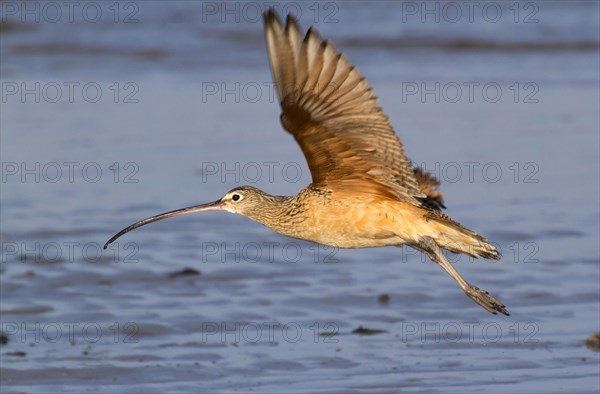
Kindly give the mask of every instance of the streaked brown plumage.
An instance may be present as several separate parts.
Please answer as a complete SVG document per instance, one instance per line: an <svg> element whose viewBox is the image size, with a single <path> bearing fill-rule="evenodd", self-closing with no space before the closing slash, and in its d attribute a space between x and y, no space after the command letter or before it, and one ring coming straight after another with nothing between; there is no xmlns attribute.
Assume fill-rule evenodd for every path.
<svg viewBox="0 0 600 394"><path fill-rule="evenodd" d="M297 141L306 157L313 182L293 197L272 196L253 187L237 187L215 202L169 212L140 221L124 229L109 240L107 245L125 233L145 224L168 217L209 210L224 210L246 216L284 235L341 248L354 248L408 245L426 254L454 278L469 297L491 312L509 314L503 304L490 295L465 281L441 252L442 248L453 252L494 259L501 258L497 250L482 237L462 226L440 211L445 208L442 194L438 191L439 181L433 176L413 167L387 117L377 105L377 100L367 82L342 54L338 54L331 42L322 40L312 27L303 37L295 19L289 15L284 27L272 9L264 15L268 54L282 109L281 120L284 127Z"/></svg>

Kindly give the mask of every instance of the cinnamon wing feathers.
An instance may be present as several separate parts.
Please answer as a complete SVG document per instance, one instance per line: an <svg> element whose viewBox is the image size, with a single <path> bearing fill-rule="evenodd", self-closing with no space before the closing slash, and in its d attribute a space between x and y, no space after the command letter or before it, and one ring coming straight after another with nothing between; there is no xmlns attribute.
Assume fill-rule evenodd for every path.
<svg viewBox="0 0 600 394"><path fill-rule="evenodd" d="M271 9L264 14L266 40L271 68L282 109L281 119L283 125L294 137L303 151L312 175L312 187L366 193L404 201L424 208L437 209L444 206L441 194L437 190L438 180L417 168L413 169L401 143L391 125L388 118L377 104L377 99L365 79L343 54L339 54L331 42L321 40L316 30L311 27L303 38L297 21L289 14L284 28L275 12Z"/></svg>

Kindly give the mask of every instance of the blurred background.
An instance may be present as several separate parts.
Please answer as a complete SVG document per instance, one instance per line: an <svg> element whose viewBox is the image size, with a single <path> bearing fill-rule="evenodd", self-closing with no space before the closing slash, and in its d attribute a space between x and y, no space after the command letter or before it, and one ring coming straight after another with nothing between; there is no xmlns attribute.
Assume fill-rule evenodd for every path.
<svg viewBox="0 0 600 394"><path fill-rule="evenodd" d="M273 194L292 195L311 181L307 166L293 138L282 130L264 43L261 15L270 2L122 1L37 2L0 1L1 137L1 383L3 392L80 392L100 389L104 392L271 392L396 391L519 392L598 392L599 354L587 337L600 330L599 129L599 5L598 1L422 2L276 2L279 14L294 13L305 30L312 24L356 65L374 88L412 160L441 179L449 215L487 237L503 251L503 259L495 262L448 255L462 276L503 300L512 316L492 316L468 299L447 274L419 253L406 248L335 250L280 236L247 219L221 212L166 220L129 233L106 251L100 248L111 235L135 221L164 211L215 200L237 185L253 185Z"/></svg>

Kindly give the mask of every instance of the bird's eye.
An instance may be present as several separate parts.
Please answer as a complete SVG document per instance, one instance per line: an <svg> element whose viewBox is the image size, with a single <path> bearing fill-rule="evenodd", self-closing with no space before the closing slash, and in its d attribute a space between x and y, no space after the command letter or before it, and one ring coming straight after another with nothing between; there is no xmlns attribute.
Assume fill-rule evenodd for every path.
<svg viewBox="0 0 600 394"><path fill-rule="evenodd" d="M239 194L235 194L232 196L232 200L235 201L236 201L240 200L240 196Z"/></svg>

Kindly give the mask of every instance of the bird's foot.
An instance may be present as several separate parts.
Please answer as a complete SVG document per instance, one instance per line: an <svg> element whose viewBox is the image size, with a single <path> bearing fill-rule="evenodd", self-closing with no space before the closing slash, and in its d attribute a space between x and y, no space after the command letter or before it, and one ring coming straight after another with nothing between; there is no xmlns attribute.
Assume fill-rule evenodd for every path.
<svg viewBox="0 0 600 394"><path fill-rule="evenodd" d="M498 311L499 312L509 317L509 313L503 304L498 300L492 296L486 291L482 290L475 286L468 284L467 289L466 287L465 292L469 297L488 311L496 315Z"/></svg>

